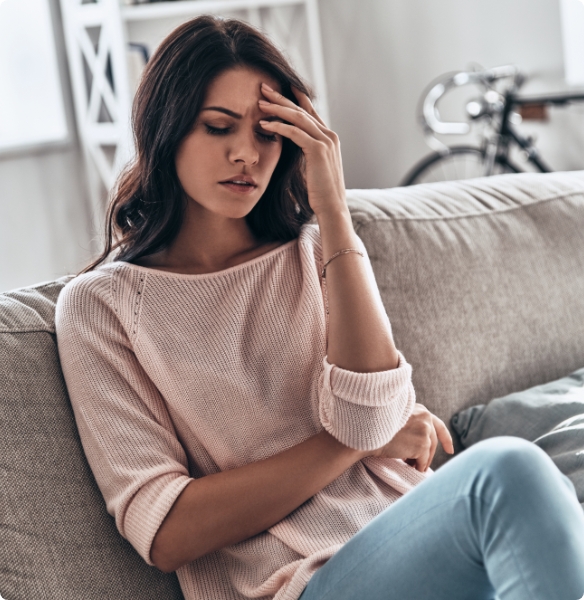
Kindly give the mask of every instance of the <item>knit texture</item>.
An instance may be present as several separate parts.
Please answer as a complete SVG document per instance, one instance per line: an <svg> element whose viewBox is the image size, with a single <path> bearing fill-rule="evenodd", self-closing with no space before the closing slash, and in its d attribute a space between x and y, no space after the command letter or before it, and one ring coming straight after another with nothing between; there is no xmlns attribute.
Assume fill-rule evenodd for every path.
<svg viewBox="0 0 584 600"><path fill-rule="evenodd" d="M56 331L61 362L84 452L118 530L149 565L152 541L175 500L192 480L264 459L302 442L325 429L346 446L366 450L382 447L406 424L416 402L409 365L401 354L397 369L370 373L350 372L327 362L326 280L320 278L323 261L319 225L311 223L303 225L299 237L245 263L211 274L183 275L115 261L74 279L61 292L56 309ZM206 555L176 570L186 600L242 600L248 598L296 600L315 571L372 519L433 472L421 473L401 460L369 457L360 461L271 528L247 540ZM374 288L379 294L370 260L362 240L358 238Z"/></svg>

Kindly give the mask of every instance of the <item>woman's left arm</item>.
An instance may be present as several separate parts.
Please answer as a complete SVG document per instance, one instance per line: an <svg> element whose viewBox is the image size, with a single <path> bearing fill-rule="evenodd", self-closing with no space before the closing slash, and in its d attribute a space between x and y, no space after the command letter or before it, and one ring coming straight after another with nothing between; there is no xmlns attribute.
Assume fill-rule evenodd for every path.
<svg viewBox="0 0 584 600"><path fill-rule="evenodd" d="M329 312L328 361L343 369L364 373L383 371L396 368L399 363L399 356L393 341L389 322L370 266L364 258L355 253L345 253L332 260L326 268L326 284ZM362 249L361 242L353 228L351 216L347 205L339 139L336 133L328 129L315 110L307 96L294 89L300 105L296 105L280 94L264 86L263 92L270 104L260 103L261 108L267 113L281 118L288 123L276 121L262 121L262 127L287 137L303 149L306 159L306 180L309 202L316 215L320 230L324 263L339 250L347 248Z"/></svg>
<svg viewBox="0 0 584 600"><path fill-rule="evenodd" d="M261 121L262 127L289 138L302 149L306 160L306 182L309 202L319 223L324 264L338 250L354 248L365 252L363 257L355 253L345 253L332 260L326 268L325 288L329 314L327 350L319 383L319 407L321 423L330 434L347 446L361 450L374 450L386 445L407 422L414 410L415 394L411 381L411 367L395 347L390 326L364 245L354 230L346 199L339 139L321 120L306 95L294 89L299 102L299 107L280 94L266 89L263 93L272 103L259 103L264 111L285 121Z"/></svg>
<svg viewBox="0 0 584 600"><path fill-rule="evenodd" d="M367 373L395 369L399 363L399 356L393 340L390 324L380 297L374 275L367 258L362 257L355 253L345 253L335 258L326 266L326 291L329 313L329 328L327 353L328 361L343 369L356 372ZM363 249L362 243L354 231L348 208L345 212L317 214L322 243L323 263L335 253L345 248Z"/></svg>

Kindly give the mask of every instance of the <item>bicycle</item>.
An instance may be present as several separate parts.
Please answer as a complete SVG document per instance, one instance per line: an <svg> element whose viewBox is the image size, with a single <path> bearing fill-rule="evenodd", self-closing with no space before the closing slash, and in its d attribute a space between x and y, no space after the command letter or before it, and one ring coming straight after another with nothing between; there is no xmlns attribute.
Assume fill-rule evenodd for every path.
<svg viewBox="0 0 584 600"><path fill-rule="evenodd" d="M419 116L427 142L435 151L418 162L407 174L400 185L405 186L421 183L471 178L506 173L517 173L525 171L509 156L511 148L516 147L523 151L526 160L537 171L544 173L553 171L541 157L532 138L521 135L513 126L523 119L544 119L549 106L566 105L573 102L584 102L584 92L561 94L547 94L535 96L519 96L518 92L527 77L514 65L506 65L485 70L446 74L432 84L424 98ZM441 119L437 103L450 89L474 83L485 90L479 98L469 101L465 108L470 123L482 121L485 125L486 132L479 146L464 145L446 146L434 134L464 135L472 131L469 122L446 122ZM511 78L511 84L500 92L497 88L498 81Z"/></svg>

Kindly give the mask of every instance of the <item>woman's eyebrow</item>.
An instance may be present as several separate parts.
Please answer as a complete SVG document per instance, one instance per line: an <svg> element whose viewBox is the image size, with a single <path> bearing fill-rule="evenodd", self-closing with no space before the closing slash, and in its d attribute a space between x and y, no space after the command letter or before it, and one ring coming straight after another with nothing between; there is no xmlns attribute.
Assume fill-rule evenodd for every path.
<svg viewBox="0 0 584 600"><path fill-rule="evenodd" d="M206 107L202 109L201 110L201 111L212 110L224 113L232 117L240 119L242 118L242 115L223 107L213 106L211 107Z"/></svg>
<svg viewBox="0 0 584 600"><path fill-rule="evenodd" d="M223 107L215 106L210 107L201 108L201 112L211 110L221 112L235 118L240 119L242 118L242 115ZM276 120L280 121L283 120L278 117L266 115L263 120L272 121Z"/></svg>

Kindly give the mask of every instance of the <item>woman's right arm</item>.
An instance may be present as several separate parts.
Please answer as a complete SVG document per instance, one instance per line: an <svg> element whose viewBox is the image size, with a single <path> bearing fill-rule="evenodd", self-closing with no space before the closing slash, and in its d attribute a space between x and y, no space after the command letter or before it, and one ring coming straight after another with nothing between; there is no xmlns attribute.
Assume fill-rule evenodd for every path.
<svg viewBox="0 0 584 600"><path fill-rule="evenodd" d="M357 461L372 453L353 449L343 445L327 432L323 431L296 445L266 459L194 480L186 486L167 515L154 539L151 554L152 561L161 571L170 572L208 553L247 539L266 530L284 518L334 480Z"/></svg>
<svg viewBox="0 0 584 600"><path fill-rule="evenodd" d="M403 428L384 446L374 451L361 451L345 446L325 430L297 445L266 459L237 468L207 476L189 483L178 498L163 522L153 542L151 556L155 565L164 572L171 572L205 554L247 539L273 526L335 479L356 462L368 456L414 460L427 466L421 470L426 471L435 454L438 438L448 453L454 452L448 430L442 421L417 402L412 414Z"/></svg>

